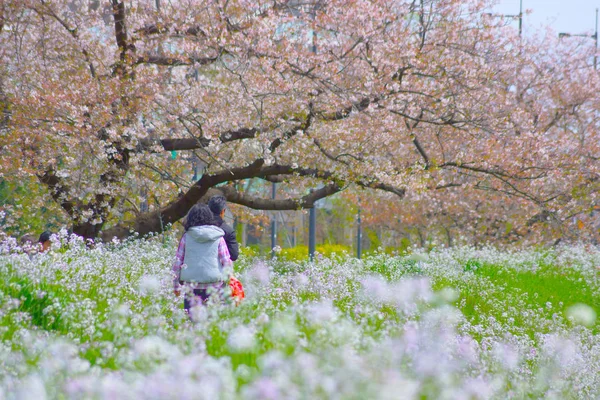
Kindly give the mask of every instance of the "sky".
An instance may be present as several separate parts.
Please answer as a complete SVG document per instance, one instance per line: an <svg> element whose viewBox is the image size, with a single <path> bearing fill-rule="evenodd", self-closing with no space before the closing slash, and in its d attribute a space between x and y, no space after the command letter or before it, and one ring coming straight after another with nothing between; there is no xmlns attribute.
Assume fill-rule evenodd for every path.
<svg viewBox="0 0 600 400"><path fill-rule="evenodd" d="M524 34L526 35L544 26L550 26L556 33L563 32L573 34L593 34L595 30L596 19L595 12L596 8L600 8L600 0L522 0L524 16L523 25ZM519 0L495 0L499 3L493 9L494 13L503 14L519 14ZM529 14L524 14L527 9L533 12ZM519 23L515 20L515 29Z"/></svg>

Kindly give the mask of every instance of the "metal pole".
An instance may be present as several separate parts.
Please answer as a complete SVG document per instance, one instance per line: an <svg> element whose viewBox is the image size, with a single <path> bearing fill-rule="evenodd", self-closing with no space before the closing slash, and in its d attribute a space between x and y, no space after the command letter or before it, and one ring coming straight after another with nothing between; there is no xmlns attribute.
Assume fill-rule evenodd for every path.
<svg viewBox="0 0 600 400"><path fill-rule="evenodd" d="M358 209L357 228L357 258L361 260L362 248L362 239L361 214L361 210L360 205Z"/></svg>
<svg viewBox="0 0 600 400"><path fill-rule="evenodd" d="M520 4L519 21L519 36L521 39L522 35L522 27L523 13L522 9L523 5L523 0L520 0Z"/></svg>
<svg viewBox="0 0 600 400"><path fill-rule="evenodd" d="M313 261L316 248L316 209L314 205L311 209L310 207L309 218L309 256L310 260Z"/></svg>
<svg viewBox="0 0 600 400"><path fill-rule="evenodd" d="M275 210L271 218L271 258L275 257L276 237L276 231L277 225L276 227ZM276 198L276 184L274 181L272 184L272 199L275 200Z"/></svg>
<svg viewBox="0 0 600 400"><path fill-rule="evenodd" d="M309 249L308 247L310 261L314 261L314 256L316 249L316 210L314 202L312 207L309 212ZM312 12L313 25L312 28L312 51L315 55L317 52L317 39L315 27L315 23L317 7L318 3L315 2Z"/></svg>
<svg viewBox="0 0 600 400"><path fill-rule="evenodd" d="M595 41L595 45L594 62L594 69L597 70L597 62L598 42L598 8L596 8L596 12L595 31L594 37Z"/></svg>

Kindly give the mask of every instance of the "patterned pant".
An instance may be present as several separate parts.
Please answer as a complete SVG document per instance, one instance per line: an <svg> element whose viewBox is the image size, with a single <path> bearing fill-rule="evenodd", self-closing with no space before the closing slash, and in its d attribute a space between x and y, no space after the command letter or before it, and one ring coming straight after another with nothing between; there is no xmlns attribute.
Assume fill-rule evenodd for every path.
<svg viewBox="0 0 600 400"><path fill-rule="evenodd" d="M193 296L189 295L184 295L184 309L189 316L189 309L199 304L206 304L211 297L220 298L221 302L224 298L223 293L224 283L217 287L213 287L205 289L193 289Z"/></svg>

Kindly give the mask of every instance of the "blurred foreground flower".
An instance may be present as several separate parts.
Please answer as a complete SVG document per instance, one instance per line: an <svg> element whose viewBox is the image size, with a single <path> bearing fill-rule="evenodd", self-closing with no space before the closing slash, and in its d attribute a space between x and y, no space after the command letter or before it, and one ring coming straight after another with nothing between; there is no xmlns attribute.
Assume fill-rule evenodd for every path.
<svg viewBox="0 0 600 400"><path fill-rule="evenodd" d="M145 295L146 294L152 294L158 292L160 289L160 281L156 276L152 275L145 275L140 279L139 288L140 292Z"/></svg>
<svg viewBox="0 0 600 400"><path fill-rule="evenodd" d="M237 352L251 351L256 345L256 341L254 333L251 329L247 327L242 325L234 329L230 334L227 340L227 344L232 351Z"/></svg>
<svg viewBox="0 0 600 400"><path fill-rule="evenodd" d="M586 304L579 303L574 305L567 308L566 312L567 318L571 319L574 323L588 327L593 326L596 320L597 315L594 309Z"/></svg>

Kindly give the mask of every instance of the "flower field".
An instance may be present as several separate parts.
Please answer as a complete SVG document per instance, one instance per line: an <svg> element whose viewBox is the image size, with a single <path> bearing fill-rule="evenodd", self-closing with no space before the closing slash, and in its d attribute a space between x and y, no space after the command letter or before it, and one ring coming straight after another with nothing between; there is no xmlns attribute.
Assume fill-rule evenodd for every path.
<svg viewBox="0 0 600 400"><path fill-rule="evenodd" d="M177 240L167 237L87 248L80 240L63 238L62 246L47 254L30 257L14 250L15 243L3 243L0 255L0 399L282 399L380 399L597 398L600 394L600 343L596 313L600 311L599 251L582 247L564 247L551 250L511 251L464 247L394 257L379 253L359 261L346 255L316 258L315 262L266 261L245 256L235 264L236 274L244 284L247 298L239 306L214 304L194 310L196 321L190 323L172 289L170 271Z"/></svg>

